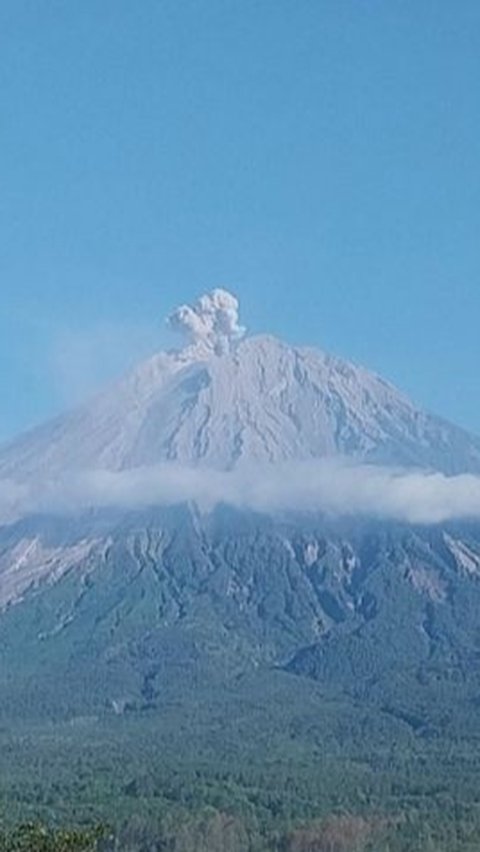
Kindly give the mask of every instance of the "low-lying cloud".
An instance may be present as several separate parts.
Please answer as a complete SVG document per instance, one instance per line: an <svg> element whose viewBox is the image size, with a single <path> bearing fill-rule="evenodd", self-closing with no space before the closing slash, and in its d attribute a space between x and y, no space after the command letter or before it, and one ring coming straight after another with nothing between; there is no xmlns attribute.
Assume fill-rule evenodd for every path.
<svg viewBox="0 0 480 852"><path fill-rule="evenodd" d="M355 465L340 461L306 461L302 462L259 466L226 472L198 467L184 467L173 463L119 472L101 470L72 474L54 481L20 485L10 481L0 481L0 515L5 519L36 512L69 513L90 508L137 508L194 502L205 512L220 504L270 513L289 511L320 512L330 516L367 516L417 523L433 524L461 518L480 518L480 477L467 474L449 477L441 473L399 470L369 465Z"/></svg>

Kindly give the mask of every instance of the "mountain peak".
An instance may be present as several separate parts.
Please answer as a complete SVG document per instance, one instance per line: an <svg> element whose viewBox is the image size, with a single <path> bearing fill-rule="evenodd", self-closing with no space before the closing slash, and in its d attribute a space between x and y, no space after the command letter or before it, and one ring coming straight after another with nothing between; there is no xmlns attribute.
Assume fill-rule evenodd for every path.
<svg viewBox="0 0 480 852"><path fill-rule="evenodd" d="M441 471L448 474L480 471L480 441L456 427L419 409L402 393L375 374L353 363L312 348L294 347L270 335L247 336L239 320L239 302L229 291L217 289L201 297L193 306L183 305L170 316L169 324L184 335L187 346L175 351L157 353L88 403L28 433L0 451L0 478L22 482L59 476L72 471L97 470L120 471L167 462L229 470L237 466L345 456L355 460Z"/></svg>

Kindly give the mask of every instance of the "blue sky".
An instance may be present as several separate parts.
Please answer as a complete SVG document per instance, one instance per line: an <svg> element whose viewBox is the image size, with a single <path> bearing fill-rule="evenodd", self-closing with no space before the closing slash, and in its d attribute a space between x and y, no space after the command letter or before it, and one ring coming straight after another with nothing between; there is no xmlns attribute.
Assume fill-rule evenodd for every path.
<svg viewBox="0 0 480 852"><path fill-rule="evenodd" d="M294 342L314 344L368 365L401 386L421 404L479 433L480 293L480 5L477 0L296 0L81 0L2 0L0 7L0 289L0 438L6 438L72 403L146 353L167 342L162 319L174 306L218 285L229 287L240 296L243 320L252 331L268 331Z"/></svg>

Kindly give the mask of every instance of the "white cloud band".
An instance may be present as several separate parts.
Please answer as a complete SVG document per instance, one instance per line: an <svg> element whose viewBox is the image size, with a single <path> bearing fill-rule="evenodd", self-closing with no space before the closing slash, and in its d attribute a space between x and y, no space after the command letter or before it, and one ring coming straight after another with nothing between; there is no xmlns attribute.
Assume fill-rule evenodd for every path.
<svg viewBox="0 0 480 852"><path fill-rule="evenodd" d="M460 518L480 518L480 477L467 474L453 477L438 473L410 472L366 465L354 465L339 461L311 461L267 466L225 472L169 464L120 472L94 471L70 475L59 480L27 486L5 481L0 482L0 515L5 518L36 512L68 513L90 507L140 508L152 505L171 505L192 500L206 511L221 503L271 513L282 511L317 511L334 516L360 515L418 523L437 523Z"/></svg>

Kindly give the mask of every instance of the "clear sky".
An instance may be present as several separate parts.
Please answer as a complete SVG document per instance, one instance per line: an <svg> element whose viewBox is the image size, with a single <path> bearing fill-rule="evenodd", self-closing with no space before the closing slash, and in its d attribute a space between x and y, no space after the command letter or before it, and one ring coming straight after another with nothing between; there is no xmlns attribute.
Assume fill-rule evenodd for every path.
<svg viewBox="0 0 480 852"><path fill-rule="evenodd" d="M112 0L0 0L0 392L0 438L6 438L66 406L166 340L162 319L170 309L214 286L230 287L241 298L242 318L252 331L269 331L293 342L314 344L368 365L402 387L423 405L480 433L480 2L474 0Z"/></svg>

